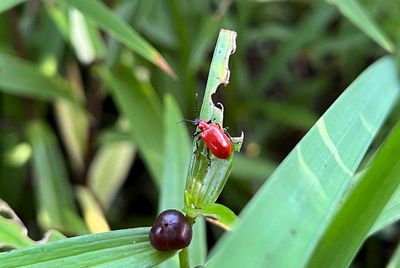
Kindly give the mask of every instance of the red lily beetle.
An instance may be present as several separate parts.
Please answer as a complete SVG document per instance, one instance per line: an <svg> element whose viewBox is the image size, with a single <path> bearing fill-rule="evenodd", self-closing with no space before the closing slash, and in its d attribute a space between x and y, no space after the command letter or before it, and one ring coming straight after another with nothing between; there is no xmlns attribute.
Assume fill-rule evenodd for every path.
<svg viewBox="0 0 400 268"><path fill-rule="evenodd" d="M194 134L194 137L198 136L197 143L201 138L207 147L215 157L222 159L226 159L230 156L232 152L231 139L229 135L226 131L226 129L222 129L218 123L215 123L211 120L208 121L199 119L198 118L194 120L181 120L183 121L191 123L198 127L199 131Z"/></svg>

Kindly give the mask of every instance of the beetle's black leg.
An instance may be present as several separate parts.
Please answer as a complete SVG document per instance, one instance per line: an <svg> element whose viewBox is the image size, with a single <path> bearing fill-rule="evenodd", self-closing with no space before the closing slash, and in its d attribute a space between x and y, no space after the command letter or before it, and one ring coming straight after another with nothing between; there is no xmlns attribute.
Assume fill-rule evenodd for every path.
<svg viewBox="0 0 400 268"><path fill-rule="evenodd" d="M206 147L206 156L208 160L208 167L210 167L211 163L211 159L209 155L209 149L210 148Z"/></svg>
<svg viewBox="0 0 400 268"><path fill-rule="evenodd" d="M239 143L239 141L235 142L233 142L232 138L233 139L231 135L230 135L228 131L228 127L226 127L224 128L223 129L224 134L226 134L230 140L232 142L230 143L237 144Z"/></svg>
<svg viewBox="0 0 400 268"><path fill-rule="evenodd" d="M195 142L196 146L195 144L196 147L194 153L197 153L198 151L199 145L199 141L201 138L202 137L198 136Z"/></svg>

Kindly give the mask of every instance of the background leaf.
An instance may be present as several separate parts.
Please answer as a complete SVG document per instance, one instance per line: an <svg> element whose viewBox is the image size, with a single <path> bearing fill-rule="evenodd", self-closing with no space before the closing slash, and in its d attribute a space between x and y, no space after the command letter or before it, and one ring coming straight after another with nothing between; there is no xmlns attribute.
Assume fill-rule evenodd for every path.
<svg viewBox="0 0 400 268"><path fill-rule="evenodd" d="M125 140L123 141L114 141L105 143L101 145L94 158L92 161L88 174L88 182L89 186L94 193L97 199L105 210L109 209L119 190L127 177L130 168L135 158L136 148L132 141Z"/></svg>
<svg viewBox="0 0 400 268"><path fill-rule="evenodd" d="M17 5L25 1L26 0L4 0L0 2L0 12L2 12L6 11L6 10L11 8L16 5Z"/></svg>
<svg viewBox="0 0 400 268"><path fill-rule="evenodd" d="M53 228L67 232L80 234L87 232L86 228L77 214L70 186L68 186L66 169L59 149L53 133L43 122L37 121L31 123L28 127L27 131L33 150L33 165L35 177L35 186L38 210L38 220L44 229Z"/></svg>
<svg viewBox="0 0 400 268"><path fill-rule="evenodd" d="M56 97L61 97L69 99L72 98L70 94L61 88L52 80L45 76L39 71L38 67L31 63L25 61L13 56L0 52L0 90L8 93L25 96L30 96L48 100L53 99Z"/></svg>
<svg viewBox="0 0 400 268"><path fill-rule="evenodd" d="M77 9L97 23L100 27L123 43L141 56L152 62L174 78L175 74L163 57L144 39L141 36L122 20L118 17L110 12L104 5L104 4L96 0L90 1L68 0L63 0L69 5Z"/></svg>
<svg viewBox="0 0 400 268"><path fill-rule="evenodd" d="M357 0L329 0L327 1L337 6L342 14L345 16L358 27L366 34L374 40L381 46L385 49L390 52L394 52L394 46L392 42L386 37L384 32L379 28L362 6Z"/></svg>
<svg viewBox="0 0 400 268"><path fill-rule="evenodd" d="M88 228L91 233L98 233L110 231L110 228L104 216L102 211L95 198L88 188L80 186L76 188L77 196L79 202L81 206L84 219Z"/></svg>

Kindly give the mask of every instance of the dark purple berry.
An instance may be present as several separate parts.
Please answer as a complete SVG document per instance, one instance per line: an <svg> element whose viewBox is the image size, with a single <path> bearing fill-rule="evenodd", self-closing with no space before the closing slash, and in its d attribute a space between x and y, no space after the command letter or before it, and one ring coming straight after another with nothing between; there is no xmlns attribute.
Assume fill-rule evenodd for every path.
<svg viewBox="0 0 400 268"><path fill-rule="evenodd" d="M150 231L149 238L150 242L154 248L160 251L178 250L186 247L190 244L192 237L192 227L188 220L180 211L174 210L166 210L160 214L157 218Z"/></svg>

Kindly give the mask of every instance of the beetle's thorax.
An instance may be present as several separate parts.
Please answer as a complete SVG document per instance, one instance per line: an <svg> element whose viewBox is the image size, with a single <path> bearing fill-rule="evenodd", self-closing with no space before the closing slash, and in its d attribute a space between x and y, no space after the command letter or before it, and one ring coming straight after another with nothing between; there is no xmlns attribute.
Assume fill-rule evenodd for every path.
<svg viewBox="0 0 400 268"><path fill-rule="evenodd" d="M200 120L198 123L198 125L197 125L200 131L204 131L210 127L211 126L207 123L208 122L204 120Z"/></svg>

